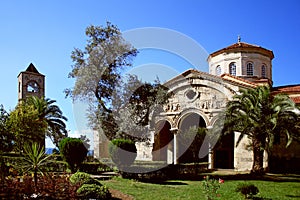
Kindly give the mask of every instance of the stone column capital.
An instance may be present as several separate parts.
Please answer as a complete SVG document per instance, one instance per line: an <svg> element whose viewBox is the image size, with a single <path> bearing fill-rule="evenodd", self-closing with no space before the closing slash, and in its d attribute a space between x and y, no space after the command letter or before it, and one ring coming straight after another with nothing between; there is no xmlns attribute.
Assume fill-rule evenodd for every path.
<svg viewBox="0 0 300 200"><path fill-rule="evenodd" d="M176 135L178 132L178 128L171 128L170 131L172 134Z"/></svg>

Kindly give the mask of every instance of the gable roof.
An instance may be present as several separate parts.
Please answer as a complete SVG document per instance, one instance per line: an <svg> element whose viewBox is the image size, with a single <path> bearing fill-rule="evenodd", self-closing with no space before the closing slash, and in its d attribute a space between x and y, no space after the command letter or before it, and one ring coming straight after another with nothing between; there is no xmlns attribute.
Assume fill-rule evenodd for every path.
<svg viewBox="0 0 300 200"><path fill-rule="evenodd" d="M238 42L229 46L214 52L209 55L209 57L213 57L223 53L236 52L248 52L259 53L268 57L271 59L275 58L274 57L273 51L267 49L257 45L250 44L243 42Z"/></svg>
<svg viewBox="0 0 300 200"><path fill-rule="evenodd" d="M187 75L193 74L198 77L200 74L202 79L213 79L221 82L224 81L233 85L249 88L249 87L253 88L258 86L254 83L245 79L234 76L227 74L223 74L222 76L218 76L210 74L206 72L199 71L195 69L189 69L187 70L175 77L171 79L163 84L167 86L170 85L178 80L180 80L183 78L185 78L189 76Z"/></svg>

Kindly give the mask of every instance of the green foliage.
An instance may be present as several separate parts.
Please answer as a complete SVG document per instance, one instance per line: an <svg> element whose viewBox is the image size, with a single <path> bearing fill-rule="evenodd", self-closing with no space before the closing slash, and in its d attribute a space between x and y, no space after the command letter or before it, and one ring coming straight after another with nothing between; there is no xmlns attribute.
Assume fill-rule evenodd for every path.
<svg viewBox="0 0 300 200"><path fill-rule="evenodd" d="M205 194L207 200L211 200L215 199L215 198L220 196L220 194L218 192L219 188L220 190L220 185L224 183L224 180L220 179L219 180L215 179L211 179L209 176L205 176L203 182L202 181L203 189L203 190Z"/></svg>
<svg viewBox="0 0 300 200"><path fill-rule="evenodd" d="M16 107L10 114L7 124L8 129L14 136L14 141L17 149L22 151L23 143L38 142L41 144L44 144L45 137L48 136L52 140L54 144L58 145L58 142L63 138L67 136L67 132L65 122L68 119L62 115L62 112L57 105L52 105L57 101L48 99L40 98L33 96L31 96L20 102Z"/></svg>
<svg viewBox="0 0 300 200"><path fill-rule="evenodd" d="M77 193L81 198L82 199L107 199L111 197L111 195L107 187L102 185L98 180L92 178L90 174L83 172L75 172L70 178L70 183L73 185L78 185L79 183L80 187L77 189Z"/></svg>
<svg viewBox="0 0 300 200"><path fill-rule="evenodd" d="M158 79L154 81L154 83L143 82L134 75L127 75L127 83L126 81L121 84L116 93L112 96L113 118L117 124L116 134L114 138L124 138L129 139L135 141L149 141L149 128L154 130L155 126L155 118L163 111L163 107L167 102L170 95L167 88L160 84L160 82Z"/></svg>
<svg viewBox="0 0 300 200"><path fill-rule="evenodd" d="M83 184L79 189L78 187L77 193L80 197L81 195L81 199L109 199L111 198L111 194L106 186L102 186L95 184Z"/></svg>
<svg viewBox="0 0 300 200"><path fill-rule="evenodd" d="M0 153L4 152L8 152L12 150L13 144L12 142L14 138L13 134L10 131L7 124L9 118L9 114L7 112L4 108L3 105L0 105Z"/></svg>
<svg viewBox="0 0 300 200"><path fill-rule="evenodd" d="M120 30L114 25L109 22L104 26L90 26L86 28L86 35L88 38L86 46L84 50L75 48L72 52L71 57L73 61L73 68L69 75L70 78L75 78L75 86L71 89L65 89L66 96L70 96L75 100L87 100L90 104L88 111L89 124L95 129L101 128L106 137L111 140L117 138L126 138L137 141L143 141L147 140L148 133L147 125L151 125L151 119L162 110L162 106L167 100L167 89L157 82L153 84L149 83L144 83L135 76L129 75L126 81L122 76L124 69L132 66L132 59L136 56L138 52L132 45L125 41Z"/></svg>
<svg viewBox="0 0 300 200"><path fill-rule="evenodd" d="M254 158L252 171L255 173L263 173L263 153L266 149L270 154L271 152L275 136L277 135L286 134L288 139L287 145L289 145L293 138L299 137L300 130L299 126L294 126L299 123L299 115L295 112L297 109L294 102L286 95L279 94L275 95L271 94L270 88L266 86L261 86L253 89L243 90L242 89L240 94L234 96L232 101L228 102L225 115L225 131L229 133L236 131L241 133L237 141L237 145L246 136L251 139Z"/></svg>
<svg viewBox="0 0 300 200"><path fill-rule="evenodd" d="M129 166L133 163L136 157L136 154L137 150L135 144L135 142L127 139L115 139L111 141L109 145L109 152L112 160L120 169L120 167Z"/></svg>
<svg viewBox="0 0 300 200"><path fill-rule="evenodd" d="M39 98L35 96L31 96L31 97L26 98L25 103L28 105L32 105L38 112L38 117L40 121L45 121L47 125L47 128L45 133L47 137L49 137L56 146L57 147L58 147L59 141L64 138L67 137L67 131L65 121L67 121L67 119L63 114L59 107L53 104L57 101L53 100L48 99L50 98L43 99L45 98Z"/></svg>
<svg viewBox="0 0 300 200"><path fill-rule="evenodd" d="M21 167L24 173L30 172L32 171L34 175L34 178L35 186L37 186L38 176L38 172L40 172L43 176L43 173L48 163L52 162L51 157L52 157L51 153L50 155L45 154L45 151L43 146L41 147L36 143L32 143L30 146L27 142L24 146L24 150L22 159L19 167Z"/></svg>
<svg viewBox="0 0 300 200"><path fill-rule="evenodd" d="M78 138L65 138L59 142L59 149L61 154L63 158L68 164L72 172L75 172L79 167L79 166L84 160L87 155L88 150L87 150L82 141Z"/></svg>
<svg viewBox="0 0 300 200"><path fill-rule="evenodd" d="M8 126L10 130L14 135L15 148L20 151L23 149L25 143L39 142L39 143L43 144L44 142L45 136L45 132L47 128L47 124L45 120L41 120L39 117L39 111L32 105L27 104L22 102L18 104L16 108L10 114L10 116L8 122Z"/></svg>
<svg viewBox="0 0 300 200"><path fill-rule="evenodd" d="M236 190L234 191L239 192L243 195L244 195L245 199L253 199L253 197L259 193L259 189L253 184L249 184L245 183L237 185Z"/></svg>
<svg viewBox="0 0 300 200"><path fill-rule="evenodd" d="M74 174L70 176L70 182L73 184L81 183L79 184L81 184L90 179L92 179L91 175L87 173L83 172L78 172L74 173Z"/></svg>
<svg viewBox="0 0 300 200"><path fill-rule="evenodd" d="M85 172L91 174L100 174L102 172L111 171L111 169L108 165L108 164L103 163L98 161L99 162L83 162L81 165L79 170L83 172Z"/></svg>

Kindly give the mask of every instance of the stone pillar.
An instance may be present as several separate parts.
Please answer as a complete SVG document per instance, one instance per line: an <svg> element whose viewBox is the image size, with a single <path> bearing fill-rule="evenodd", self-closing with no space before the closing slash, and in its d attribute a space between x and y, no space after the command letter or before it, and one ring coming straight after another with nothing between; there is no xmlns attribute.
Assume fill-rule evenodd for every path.
<svg viewBox="0 0 300 200"><path fill-rule="evenodd" d="M174 144L173 149L173 163L174 165L178 164L178 157L177 159L178 155L178 144L177 137L178 129L176 128L171 128L170 130L173 135L173 142L174 142L173 146Z"/></svg>
<svg viewBox="0 0 300 200"><path fill-rule="evenodd" d="M214 165L214 162L213 153L211 141L209 141L208 148L208 169L213 169ZM212 126L208 126L207 129L211 129L213 128Z"/></svg>

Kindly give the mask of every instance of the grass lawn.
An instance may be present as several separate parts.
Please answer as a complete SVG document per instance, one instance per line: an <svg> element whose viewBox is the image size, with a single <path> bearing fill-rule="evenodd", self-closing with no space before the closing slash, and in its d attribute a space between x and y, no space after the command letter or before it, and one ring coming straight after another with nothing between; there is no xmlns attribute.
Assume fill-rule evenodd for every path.
<svg viewBox="0 0 300 200"><path fill-rule="evenodd" d="M178 199L195 199L200 200L205 198L203 191L202 182L201 180L197 181L189 181L175 180L158 183L146 183L133 180L124 179L119 177L114 178L106 181L101 181L105 184L110 188L121 191L123 193L130 195L135 199L148 200L153 200L157 199L161 200ZM235 200L243 199L243 196L235 191L236 186L240 183L252 183L257 186L260 192L257 196L259 199L270 200L268 199L277 200L275 199L282 200L291 199L293 200L300 199L300 178L296 178L290 179L289 178L272 180L271 179L265 180L232 180L237 177L221 177L226 181L217 192L221 195L218 199Z"/></svg>

